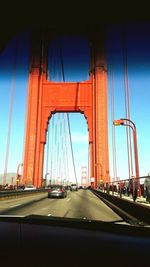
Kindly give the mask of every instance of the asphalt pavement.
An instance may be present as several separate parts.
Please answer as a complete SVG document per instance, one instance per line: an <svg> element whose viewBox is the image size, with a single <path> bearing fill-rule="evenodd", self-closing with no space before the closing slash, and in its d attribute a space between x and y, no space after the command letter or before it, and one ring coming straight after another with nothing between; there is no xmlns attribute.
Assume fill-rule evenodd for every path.
<svg viewBox="0 0 150 267"><path fill-rule="evenodd" d="M47 193L43 193L38 196L30 196L30 200L27 196L26 199L22 199L22 198L10 201L4 201L0 203L0 214L8 215L12 215L25 216L33 214L39 215L54 216L70 218L74 218L94 220L109 221L117 221L123 219L113 211L103 202L98 198L89 190L81 189L77 191L67 191L67 198L61 199L63 198L57 198L47 199Z"/></svg>

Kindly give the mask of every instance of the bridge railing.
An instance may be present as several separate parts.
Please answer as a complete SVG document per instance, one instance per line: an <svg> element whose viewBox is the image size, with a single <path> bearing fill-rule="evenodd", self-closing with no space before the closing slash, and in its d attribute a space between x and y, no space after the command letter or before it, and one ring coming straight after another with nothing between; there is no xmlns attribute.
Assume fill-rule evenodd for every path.
<svg viewBox="0 0 150 267"><path fill-rule="evenodd" d="M35 194L44 192L48 191L44 188L39 188L41 189L31 190L26 190L28 191L24 190L6 190L0 191L0 200L2 200L4 198L19 197L22 195L25 196L23 195Z"/></svg>
<svg viewBox="0 0 150 267"><path fill-rule="evenodd" d="M134 200L132 201L136 201L137 198L142 200L148 203L150 203L150 176L144 176L137 178L133 177L130 179L126 179L113 181L105 183L103 183L103 182L99 184L98 189L99 190L102 192L116 196L118 196L121 198L129 198Z"/></svg>

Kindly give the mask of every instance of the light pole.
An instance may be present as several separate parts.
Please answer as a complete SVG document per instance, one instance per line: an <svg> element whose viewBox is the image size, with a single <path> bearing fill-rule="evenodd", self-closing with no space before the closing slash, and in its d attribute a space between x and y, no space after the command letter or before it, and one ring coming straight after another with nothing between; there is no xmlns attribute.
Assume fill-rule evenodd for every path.
<svg viewBox="0 0 150 267"><path fill-rule="evenodd" d="M51 174L48 172L46 172L45 177L45 186L47 186L47 175Z"/></svg>
<svg viewBox="0 0 150 267"><path fill-rule="evenodd" d="M19 170L20 166L23 166L23 163L19 163L21 164L18 164L17 169L16 182L16 187L18 191L19 176Z"/></svg>
<svg viewBox="0 0 150 267"><path fill-rule="evenodd" d="M138 156L137 139L136 131L136 127L134 123L129 119L123 118L122 118L118 120L114 120L113 123L114 126L121 126L119 125L128 126L131 128L132 128L133 133L134 149L135 165L136 178L139 178L139 167ZM140 183L139 179L138 180L138 196L141 196Z"/></svg>
<svg viewBox="0 0 150 267"><path fill-rule="evenodd" d="M100 170L101 168L100 173L100 184L102 180L102 164L100 163L96 163L95 166L97 169L100 165ZM97 187L99 184L97 180L97 182ZM104 182L104 181L103 180L103 182Z"/></svg>

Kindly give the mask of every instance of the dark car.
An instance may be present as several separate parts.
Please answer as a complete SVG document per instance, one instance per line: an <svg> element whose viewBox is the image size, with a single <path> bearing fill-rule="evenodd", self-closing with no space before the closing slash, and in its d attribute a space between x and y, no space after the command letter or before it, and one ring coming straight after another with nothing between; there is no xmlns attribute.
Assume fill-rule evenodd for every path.
<svg viewBox="0 0 150 267"><path fill-rule="evenodd" d="M78 189L83 189L83 187L81 186L79 186Z"/></svg>
<svg viewBox="0 0 150 267"><path fill-rule="evenodd" d="M65 187L66 190L70 190L70 186L68 185L66 186Z"/></svg>
<svg viewBox="0 0 150 267"><path fill-rule="evenodd" d="M64 198L67 197L67 192L64 186L62 185L51 185L48 189L48 198L55 197L60 197Z"/></svg>

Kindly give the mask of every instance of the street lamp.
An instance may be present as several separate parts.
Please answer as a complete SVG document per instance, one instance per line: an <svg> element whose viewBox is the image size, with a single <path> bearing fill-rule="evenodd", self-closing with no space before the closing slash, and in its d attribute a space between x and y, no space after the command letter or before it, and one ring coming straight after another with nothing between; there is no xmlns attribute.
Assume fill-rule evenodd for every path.
<svg viewBox="0 0 150 267"><path fill-rule="evenodd" d="M51 174L48 172L46 172L45 177L45 187L47 184L47 175Z"/></svg>
<svg viewBox="0 0 150 267"><path fill-rule="evenodd" d="M16 186L18 191L18 184L20 179L19 178L19 169L22 165L23 167L23 163L19 163L21 164L18 164L17 169L16 182Z"/></svg>
<svg viewBox="0 0 150 267"><path fill-rule="evenodd" d="M134 123L129 119L123 118L122 118L118 120L114 120L113 123L114 126L121 126L119 125L128 126L131 128L132 128L133 134L134 148L135 164L136 178L138 178L139 178L139 169L138 154L137 142L136 127ZM139 179L138 180L138 195L141 196L140 187L140 183Z"/></svg>
<svg viewBox="0 0 150 267"><path fill-rule="evenodd" d="M102 164L100 163L95 163L96 168L98 168L100 166L100 184L102 180ZM99 183L97 183L97 187L99 184Z"/></svg>

